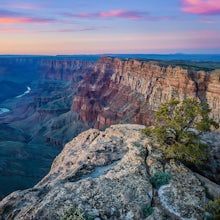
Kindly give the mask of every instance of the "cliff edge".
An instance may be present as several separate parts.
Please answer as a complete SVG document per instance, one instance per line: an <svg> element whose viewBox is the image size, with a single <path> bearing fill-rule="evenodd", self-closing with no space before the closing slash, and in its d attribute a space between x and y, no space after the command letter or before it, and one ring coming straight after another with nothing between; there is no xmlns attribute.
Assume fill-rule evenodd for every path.
<svg viewBox="0 0 220 220"><path fill-rule="evenodd" d="M61 219L65 211L74 207L81 210L93 219L117 219L121 220L130 219L196 219L202 219L204 214L204 208L207 201L204 187L195 174L183 165L172 160L165 163L161 163L161 152L156 145L151 143L141 132L144 126L140 125L135 125L125 124L123 125L113 125L104 131L100 131L96 129L91 129L82 133L65 145L64 149L54 161L50 171L35 187L22 191L17 191L11 194L0 202L0 219L5 220L14 219L18 220L57 219ZM158 190L152 186L150 178L159 172L166 172L170 179L169 183L164 185ZM153 214L148 213L149 209Z"/></svg>
<svg viewBox="0 0 220 220"><path fill-rule="evenodd" d="M181 100L188 98L196 98L203 102L207 102L212 110L211 115L218 121L220 121L220 114L219 110L220 104L220 70L205 71L201 68L197 69L190 67L190 64L186 66L166 64L159 61L153 61L130 59L123 60L118 58L108 57L101 57L96 64L92 72L84 78L79 86L78 91L73 100L72 110L79 113L80 119L84 122L93 122L96 128L102 128L117 123L131 123L152 125L154 122L155 111L157 111L160 104L169 101L172 97Z"/></svg>

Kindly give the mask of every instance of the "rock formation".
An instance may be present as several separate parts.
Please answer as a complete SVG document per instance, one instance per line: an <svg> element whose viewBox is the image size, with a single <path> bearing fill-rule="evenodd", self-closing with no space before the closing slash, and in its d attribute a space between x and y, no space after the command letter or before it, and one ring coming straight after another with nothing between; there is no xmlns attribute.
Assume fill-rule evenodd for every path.
<svg viewBox="0 0 220 220"><path fill-rule="evenodd" d="M142 124L151 124L154 120L154 113L160 104L171 99L171 97L182 99L189 97L199 98L202 101L207 101L212 109L212 114L216 120L220 121L220 98L219 94L220 90L220 71L207 72L201 71L197 71L177 66L174 67L165 65L155 61L144 61L132 59L125 60L109 57L100 58L91 74L84 78L74 99L72 110L78 112L82 121L87 122L94 122L96 128L100 128L118 122L130 122Z"/></svg>
<svg viewBox="0 0 220 220"><path fill-rule="evenodd" d="M94 219L117 219L121 220L130 219L202 219L204 214L204 207L207 201L204 187L196 176L187 168L180 163L173 161L161 163L161 154L160 150L142 135L141 130L145 127L140 125L114 125L104 131L93 129L84 132L67 144L61 153L55 160L48 175L41 180L35 187L22 191L18 191L11 194L0 202L0 220L29 220L60 219L64 212L72 207L77 207ZM149 180L151 176L160 171L169 173L170 178L170 182L157 190L153 188ZM153 206L153 212L148 218L144 208Z"/></svg>
<svg viewBox="0 0 220 220"><path fill-rule="evenodd" d="M3 131L12 130L16 141L8 143L8 138L1 139L1 144L6 153L1 155L0 174L9 177L12 173L14 163L20 170L16 170L18 176L37 175L37 179L42 177L41 164L35 173L31 172L25 161L19 159L23 156L29 161L37 156L38 163L43 162L44 175L55 153L47 153L45 149L49 150L47 143L60 148L82 131L92 127L103 128L116 123L134 123L151 125L154 121L154 114L160 104L174 97L181 99L188 97L196 97L203 101L207 101L212 109L212 114L215 119L220 120L220 74L219 70L206 72L194 69L186 65L184 66L169 65L165 62L103 57L95 64L97 58L93 59L82 57L78 59L50 58L39 57L37 58L0 58L0 79L6 79L18 83L21 78L20 74L23 73L23 85L27 87L26 82L31 82L31 93L26 96L22 97L22 101L15 99L6 101L3 106L11 110L6 117L3 113L0 117L1 123L7 126L7 130L3 127ZM213 148L210 160L205 167L196 168L203 175L219 183L220 158L219 143L218 139L210 144ZM120 160L125 155L123 150L118 156L102 154L104 163L82 166L76 173L77 178L73 176L74 181L80 179L82 175L89 173L96 165L105 166L116 160ZM31 190L27 191L27 203L31 197L31 193L38 192L45 196L40 185ZM67 202L56 212L55 217L60 215L63 210L69 207L69 203ZM138 201L149 204L150 197L145 200L138 197ZM127 208L122 208L121 218L124 219ZM132 212L142 216L142 211L138 212L135 207ZM165 199L160 202L167 205L172 202ZM100 217L110 214L106 209L104 214L100 214ZM7 209L3 209L4 216L8 216ZM67 201L75 203L77 202L68 197ZM24 195L22 191L16 194L15 196ZM166 189L158 195L164 196ZM147 176L140 176L141 182ZM9 210L17 209L15 204ZM80 185L71 186L73 190ZM0 188L0 197L4 196ZM9 153L7 146L12 146ZM10 132L3 137L11 136ZM99 134L103 134L98 131L91 130ZM91 183L97 185L97 181ZM15 150L19 145L18 152ZM86 163L83 158L82 164ZM149 185L148 179L145 183ZM97 163L102 159L98 158ZM175 212L179 212L177 207Z"/></svg>
<svg viewBox="0 0 220 220"><path fill-rule="evenodd" d="M88 71L92 71L92 70L94 66L94 62L86 60L74 60L69 59L71 60L43 60L40 67L43 71L42 78L47 79L60 80L77 82L84 78L87 74Z"/></svg>

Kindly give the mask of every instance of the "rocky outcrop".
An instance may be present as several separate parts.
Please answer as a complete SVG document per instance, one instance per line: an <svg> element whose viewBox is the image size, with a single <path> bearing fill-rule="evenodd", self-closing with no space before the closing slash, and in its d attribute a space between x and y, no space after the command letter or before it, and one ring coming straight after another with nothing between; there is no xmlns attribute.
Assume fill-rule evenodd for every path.
<svg viewBox="0 0 220 220"><path fill-rule="evenodd" d="M158 108L160 104L169 100L173 97L179 99L183 99L187 97L192 97L200 99L202 101L207 101L212 109L212 114L216 120L220 120L219 110L220 104L220 98L219 94L220 88L220 72L216 71L209 73L202 71L197 71L183 68L179 66L174 67L165 65L155 61L144 61L132 59L124 60L108 57L102 57L97 63L92 73L82 81L81 85L72 105L72 110L79 112L81 120L85 122L94 122L96 128L104 127L117 122L130 122L142 124L151 124L154 120L154 113Z"/></svg>
<svg viewBox="0 0 220 220"><path fill-rule="evenodd" d="M145 127L140 125L126 125L114 125L104 131L93 129L84 132L67 144L61 153L55 160L48 175L44 178L33 188L27 190L14 192L0 202L0 212L1 220L12 219L21 220L36 219L60 219L65 210L72 208L78 208L94 219L135 219L202 219L206 200L205 193L205 189L197 178L191 171L181 164L174 161L161 163L161 153L159 149L143 136L141 130ZM168 185L162 186L158 191L153 188L149 180L155 173L161 171L166 171L170 177L170 181ZM147 216L146 207L152 207L154 211L148 218Z"/></svg>
<svg viewBox="0 0 220 220"><path fill-rule="evenodd" d="M155 61L147 62L148 61L130 59L128 60L106 57L101 58L95 66L95 60L71 59L58 59L52 58L22 58L7 60L0 60L1 69L0 77L10 80L20 80L21 69L25 82L32 82L31 91L27 96L22 97L22 101L16 99L6 102L4 106L11 110L10 114L0 116L1 122L7 123L18 131L25 131L21 141L25 142L24 149L30 149L29 154L35 158L36 152L46 152L42 161L46 161L47 167L54 154L48 153L49 160L47 159L46 144L52 144L60 148L80 132L90 127L101 128L119 122L125 123L129 122L143 124L152 124L154 120L154 113L161 103L173 97L181 99L188 97L197 97L203 100L207 100L213 110L212 115L219 120L219 71L209 73L176 67L167 66ZM103 154L92 162L87 162L85 157L82 162L88 164L85 166L81 165L75 176L70 178L70 188L60 187L65 192L70 192L70 189L78 189L79 180L86 184L81 176L90 175L91 170L96 170L96 165L94 161L101 161L101 156L104 157L102 166L106 167L114 161L120 161L111 168L120 165L121 160L128 151L122 146L123 152L116 156ZM52 193L49 182L45 182L45 192L43 184L27 191L27 198L22 191L14 194L19 198L24 197L25 202L29 203L32 199L43 206L38 199L33 196L34 192L39 193L39 197L42 198L47 195L46 191L50 192L48 196L57 196L60 183L58 179L54 184L58 186L55 190L55 194ZM213 180L219 179L219 149L217 144L213 151L211 162L204 169L199 168L206 176ZM29 168L24 160L14 163L15 158L7 156L15 153L7 153L0 173L7 178L9 163L11 170L15 164L23 176L27 175L23 170ZM54 213L58 217L63 210L68 208L70 203L83 203L78 194L75 200L67 196L67 203L59 198L60 209ZM2 212L6 216L14 210L19 210L18 200L10 199L13 205L9 205L7 198ZM124 205L120 212L121 219L125 216L130 206ZM145 201L138 197L139 201L148 205L153 196L148 196ZM142 211L135 206L132 212L142 217ZM104 209L104 214L100 211L99 217L110 215L108 210ZM140 178L148 187L149 182L143 174ZM4 150L8 150L9 145L4 138ZM162 200L167 207L173 201ZM86 196L86 192L82 192L92 205L94 201ZM156 213L160 215L162 209L158 206ZM7 78L3 70L11 71ZM19 134L14 134L13 139L18 140ZM21 213L30 208L23 206ZM40 205L37 212L40 217L41 210ZM98 185L96 179L91 185ZM74 157L71 165L78 159ZM2 187L0 187L0 196L5 195L1 193ZM89 145L86 139L84 145ZM40 154L37 161L41 161ZM102 153L103 149L96 150ZM48 175L53 176L53 171ZM177 207L174 212L179 212ZM125 180L131 182L130 178ZM72 186L74 180L76 185ZM17 184L12 190L17 188ZM95 130L99 134L103 134ZM117 185L116 182L111 183ZM114 197L112 201L116 201ZM44 173L46 169L45 164Z"/></svg>
<svg viewBox="0 0 220 220"><path fill-rule="evenodd" d="M201 166L197 166L197 171L204 176L219 184L220 184L220 132L216 131L211 131L213 132L209 132L205 133L202 137L202 140L209 146L211 150L207 158L208 158L208 160L205 164Z"/></svg>

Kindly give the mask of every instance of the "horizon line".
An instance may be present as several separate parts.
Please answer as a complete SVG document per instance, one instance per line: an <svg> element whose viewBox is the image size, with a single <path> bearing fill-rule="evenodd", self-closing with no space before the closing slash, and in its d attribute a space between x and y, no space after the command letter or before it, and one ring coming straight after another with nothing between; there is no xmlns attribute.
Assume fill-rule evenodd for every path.
<svg viewBox="0 0 220 220"><path fill-rule="evenodd" d="M178 53L179 52L175 53L85 53L67 54L57 54L53 55L47 54L0 54L0 56L46 56L50 57L63 56L101 56L118 55L158 55L162 56L171 55L206 55L204 56L212 55L216 56L220 55L220 51L219 53L180 53L182 52Z"/></svg>

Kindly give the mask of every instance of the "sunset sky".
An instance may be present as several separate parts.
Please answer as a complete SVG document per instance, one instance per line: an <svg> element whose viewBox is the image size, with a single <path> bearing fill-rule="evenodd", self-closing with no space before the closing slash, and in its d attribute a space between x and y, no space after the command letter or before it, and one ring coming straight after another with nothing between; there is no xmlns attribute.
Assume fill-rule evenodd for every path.
<svg viewBox="0 0 220 220"><path fill-rule="evenodd" d="M84 54L107 53L220 53L220 0L110 0L24 0L20 1L12 0L0 0L0 54L46 54L50 55L61 54Z"/></svg>

